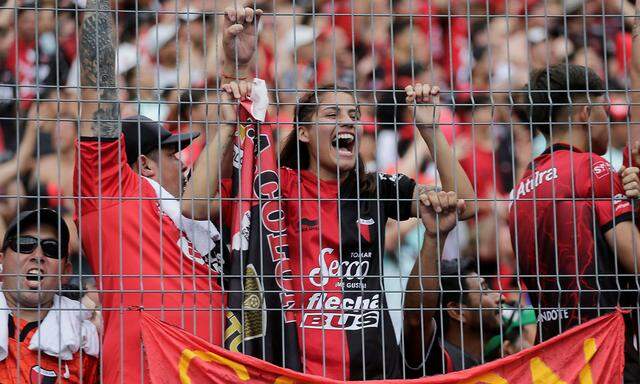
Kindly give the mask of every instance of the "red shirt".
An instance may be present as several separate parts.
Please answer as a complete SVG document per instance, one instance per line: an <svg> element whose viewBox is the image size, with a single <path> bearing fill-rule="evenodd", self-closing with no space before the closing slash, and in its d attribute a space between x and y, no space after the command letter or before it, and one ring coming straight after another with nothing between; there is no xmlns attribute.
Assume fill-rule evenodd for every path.
<svg viewBox="0 0 640 384"><path fill-rule="evenodd" d="M27 109L32 102L37 92L35 87L37 74L37 61L35 47L35 42L27 43L21 40L17 39L12 44L8 51L7 64L7 68L15 74L16 82L20 85L19 92L21 109Z"/></svg>
<svg viewBox="0 0 640 384"><path fill-rule="evenodd" d="M602 310L610 310L620 303L624 303L624 294L619 291L628 284L624 277L618 275L615 255L603 235L620 222L631 220L631 204L624 199L624 190L620 179L606 160L592 153L586 153L562 144L556 144L547 150L533 161L534 170L529 166L522 179L513 192L515 196L510 212L509 221L512 241L522 276L532 297L534 306L538 311L538 321L541 325L539 340L546 340L569 328L599 315Z"/></svg>
<svg viewBox="0 0 640 384"><path fill-rule="evenodd" d="M489 198L493 199L501 197L504 193L504 188L501 175L497 170L496 160L498 155L491 150L478 145L473 145L471 139L468 144L473 146L471 150L460 160L460 164L468 176L476 192L478 198Z"/></svg>
<svg viewBox="0 0 640 384"><path fill-rule="evenodd" d="M6 384L13 383L38 383L42 384L83 383L91 384L98 383L98 359L83 353L78 352L74 355L72 360L65 361L38 351L33 351L28 348L32 337L38 328L38 322L27 323L26 321L9 316L8 357L0 363L0 383ZM13 321L17 320L17 326Z"/></svg>
<svg viewBox="0 0 640 384"><path fill-rule="evenodd" d="M623 152L623 165L627 167L640 167L640 164L635 163L635 161L632 161L632 157L630 157L630 151L631 151L628 145L624 147Z"/></svg>
<svg viewBox="0 0 640 384"><path fill-rule="evenodd" d="M193 250L191 244L170 219L159 210L156 193L151 185L131 169L127 163L123 137L119 140L96 140L84 139L77 143L78 155L74 179L80 183L74 186L76 196L80 197L80 204L76 206L78 226L80 230L81 244L102 289L102 303L105 323L103 349L104 382L142 382L141 339L137 313L139 307L165 321L182 328L216 345L222 345L224 298L218 281L221 263L217 257L201 255Z"/></svg>

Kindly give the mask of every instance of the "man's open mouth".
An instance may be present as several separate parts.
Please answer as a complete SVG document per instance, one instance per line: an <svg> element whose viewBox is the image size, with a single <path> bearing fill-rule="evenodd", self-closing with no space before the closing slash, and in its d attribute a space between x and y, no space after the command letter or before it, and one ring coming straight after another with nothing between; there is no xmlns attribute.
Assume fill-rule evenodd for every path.
<svg viewBox="0 0 640 384"><path fill-rule="evenodd" d="M40 269L36 268L33 268L28 270L25 276L26 279L30 281L41 281L44 277L44 271Z"/></svg>

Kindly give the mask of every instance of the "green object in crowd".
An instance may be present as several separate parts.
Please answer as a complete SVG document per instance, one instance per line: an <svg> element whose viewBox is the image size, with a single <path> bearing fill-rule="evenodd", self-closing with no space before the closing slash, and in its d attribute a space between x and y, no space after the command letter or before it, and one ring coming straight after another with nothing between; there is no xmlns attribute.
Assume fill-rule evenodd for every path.
<svg viewBox="0 0 640 384"><path fill-rule="evenodd" d="M520 332L520 327L526 325L536 323L536 318L535 311L531 308L525 308L521 309L512 307L503 307L502 311L503 327L503 334L494 336L485 344L485 356L491 356L495 351L501 347L502 341L507 339L516 332Z"/></svg>

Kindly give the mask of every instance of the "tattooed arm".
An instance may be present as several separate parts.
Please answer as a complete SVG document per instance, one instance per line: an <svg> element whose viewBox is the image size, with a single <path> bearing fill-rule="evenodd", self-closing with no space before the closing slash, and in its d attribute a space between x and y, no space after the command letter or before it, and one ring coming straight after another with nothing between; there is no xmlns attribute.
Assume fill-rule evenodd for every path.
<svg viewBox="0 0 640 384"><path fill-rule="evenodd" d="M116 52L112 14L110 7L110 0L88 0L83 22L81 28L80 53L82 111L81 116L81 135L90 137L115 138L120 137L119 112L119 104L115 78L115 58Z"/></svg>
<svg viewBox="0 0 640 384"><path fill-rule="evenodd" d="M635 11L635 18L632 35L632 40L631 59L629 67L631 84L630 97L631 101L630 114L630 130L631 132L629 145L632 149L636 142L640 140L640 0L636 0Z"/></svg>

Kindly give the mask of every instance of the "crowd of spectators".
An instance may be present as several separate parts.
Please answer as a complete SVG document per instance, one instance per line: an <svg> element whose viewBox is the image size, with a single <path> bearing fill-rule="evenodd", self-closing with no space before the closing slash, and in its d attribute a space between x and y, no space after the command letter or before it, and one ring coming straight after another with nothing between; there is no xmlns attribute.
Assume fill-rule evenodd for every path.
<svg viewBox="0 0 640 384"><path fill-rule="evenodd" d="M623 150L628 141L629 67L634 9L630 1L490 0L453 1L439 0L272 0L255 2L262 10L255 57L250 66L256 76L267 81L271 102L269 114L282 143L291 131L295 106L303 90L313 90L325 83L340 83L355 91L364 122L359 151L367 171L406 174L422 184L438 183L435 163L413 125L411 107L403 105L405 86L419 82L441 87L440 126L475 189L478 211L469 221L459 224L445 246L444 259L462 259L484 277L488 285L511 301L524 301L518 293L517 265L508 226L509 194L533 158L546 148L545 138L528 128L517 108L518 92L528 81L530 70L566 62L588 66L605 80L611 125L609 151L605 157L618 169L622 164ZM80 69L78 44L84 0L5 0L0 9L0 217L0 237L18 211L46 207L59 211L71 230L70 245L76 286L85 290L95 287L91 271L83 260L73 219L74 145L79 127ZM180 155L187 166L192 166L205 146L206 130L215 130L222 73L222 11L234 0L113 0L117 20L117 84L122 116L141 115L160 122L171 132L194 132L202 134ZM421 247L423 227L417 217L403 222L389 220L385 234L384 269L388 306L399 338L401 324L402 292Z"/></svg>

